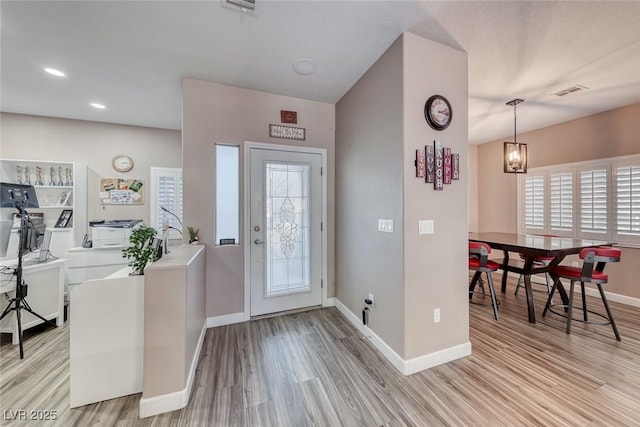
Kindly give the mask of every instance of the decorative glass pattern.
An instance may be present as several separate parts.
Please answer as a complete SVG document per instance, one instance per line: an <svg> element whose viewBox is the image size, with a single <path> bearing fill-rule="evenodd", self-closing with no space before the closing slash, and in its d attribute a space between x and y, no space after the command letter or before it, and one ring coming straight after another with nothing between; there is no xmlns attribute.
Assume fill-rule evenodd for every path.
<svg viewBox="0 0 640 427"><path fill-rule="evenodd" d="M278 296L294 293L311 291L310 274L310 219L309 178L310 166L305 164L287 164L267 162L265 166L265 185L266 267L265 297Z"/></svg>

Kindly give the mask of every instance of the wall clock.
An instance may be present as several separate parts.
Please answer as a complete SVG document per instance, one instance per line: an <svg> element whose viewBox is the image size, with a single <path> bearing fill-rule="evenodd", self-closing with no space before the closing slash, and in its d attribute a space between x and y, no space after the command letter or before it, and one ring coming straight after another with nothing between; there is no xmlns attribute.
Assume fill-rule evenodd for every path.
<svg viewBox="0 0 640 427"><path fill-rule="evenodd" d="M450 103L444 96L438 95L434 95L429 98L425 104L424 111L425 118L428 124L434 129L440 131L446 129L452 121L452 111Z"/></svg>
<svg viewBox="0 0 640 427"><path fill-rule="evenodd" d="M134 162L132 158L126 155L122 154L117 154L119 155L114 156L112 160L112 166L116 171L121 172L127 172L131 170L134 166Z"/></svg>

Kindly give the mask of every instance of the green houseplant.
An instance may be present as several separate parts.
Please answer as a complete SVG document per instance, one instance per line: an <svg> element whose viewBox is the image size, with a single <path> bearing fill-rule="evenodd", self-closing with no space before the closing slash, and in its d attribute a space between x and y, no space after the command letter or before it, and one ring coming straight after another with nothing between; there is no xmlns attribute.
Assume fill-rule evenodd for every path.
<svg viewBox="0 0 640 427"><path fill-rule="evenodd" d="M150 262L157 260L157 250L152 244L153 241L156 235L156 230L152 227L142 226L133 230L129 238L130 246L122 250L123 256L129 260L128 264L133 270L132 275L143 275L145 266Z"/></svg>
<svg viewBox="0 0 640 427"><path fill-rule="evenodd" d="M198 241L198 237L199 229L189 226L187 226L187 228L189 235L189 243L193 243L194 241Z"/></svg>

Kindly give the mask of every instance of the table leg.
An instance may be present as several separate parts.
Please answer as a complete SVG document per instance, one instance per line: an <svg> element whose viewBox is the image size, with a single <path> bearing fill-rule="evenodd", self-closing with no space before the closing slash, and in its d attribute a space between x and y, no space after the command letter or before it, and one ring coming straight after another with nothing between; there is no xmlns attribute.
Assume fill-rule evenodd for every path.
<svg viewBox="0 0 640 427"><path fill-rule="evenodd" d="M507 268L509 261L509 253L507 250L503 250L503 269L502 267L503 272L502 279L501 288L501 292L506 292L507 282L508 275Z"/></svg>

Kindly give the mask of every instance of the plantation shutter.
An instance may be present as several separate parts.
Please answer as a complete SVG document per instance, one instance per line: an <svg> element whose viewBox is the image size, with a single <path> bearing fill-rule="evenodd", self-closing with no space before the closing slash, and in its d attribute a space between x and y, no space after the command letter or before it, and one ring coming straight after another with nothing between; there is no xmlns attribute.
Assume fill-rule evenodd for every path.
<svg viewBox="0 0 640 427"><path fill-rule="evenodd" d="M594 170L585 170L580 173L580 230L585 233L594 233L603 234L607 232L607 169L596 169Z"/></svg>
<svg viewBox="0 0 640 427"><path fill-rule="evenodd" d="M525 228L530 229L544 229L544 175L538 176L529 176L525 177L524 194Z"/></svg>
<svg viewBox="0 0 640 427"><path fill-rule="evenodd" d="M615 189L616 205L616 212L615 233L620 236L636 236L636 238L630 238L629 241L640 241L640 166L625 166L616 168Z"/></svg>
<svg viewBox="0 0 640 427"><path fill-rule="evenodd" d="M183 211L182 198L182 176L181 169L177 168L152 168L152 183L154 191L152 195L152 201L151 224L157 231L159 236L162 236L164 225L169 226L169 238L181 238L181 234L177 230L183 231L181 223ZM167 209L170 213L166 212L163 208Z"/></svg>
<svg viewBox="0 0 640 427"><path fill-rule="evenodd" d="M550 226L551 230L570 231L573 229L573 173L568 172L564 173L550 174Z"/></svg>

